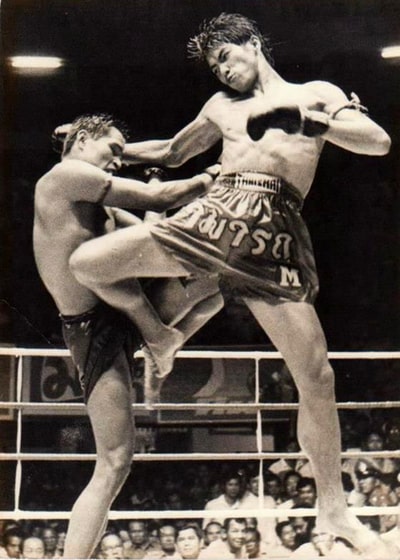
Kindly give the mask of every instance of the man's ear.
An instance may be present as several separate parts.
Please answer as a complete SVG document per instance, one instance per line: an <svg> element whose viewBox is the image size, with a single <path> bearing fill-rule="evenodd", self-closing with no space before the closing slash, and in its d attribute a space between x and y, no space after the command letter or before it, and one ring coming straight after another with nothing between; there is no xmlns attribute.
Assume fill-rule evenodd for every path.
<svg viewBox="0 0 400 560"><path fill-rule="evenodd" d="M89 138L89 135L87 131L85 130L81 130L77 133L76 140L77 144L79 148L85 147L84 146L85 144L87 139Z"/></svg>
<svg viewBox="0 0 400 560"><path fill-rule="evenodd" d="M260 51L261 49L261 44L260 40L256 35L252 35L249 40L250 44L254 47L255 47L257 51Z"/></svg>

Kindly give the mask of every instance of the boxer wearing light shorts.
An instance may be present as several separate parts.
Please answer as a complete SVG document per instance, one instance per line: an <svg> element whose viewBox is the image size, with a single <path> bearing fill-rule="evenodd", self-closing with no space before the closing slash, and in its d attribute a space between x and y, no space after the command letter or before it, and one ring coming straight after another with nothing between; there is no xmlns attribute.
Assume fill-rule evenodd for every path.
<svg viewBox="0 0 400 560"><path fill-rule="evenodd" d="M104 244L95 239L82 245L71 258L71 269L81 283L95 291L101 281L104 300L127 297L119 290L118 283L129 277L176 277L211 271L232 279L239 289L245 288L242 298L270 340L281 353L295 381L299 394L298 439L302 449L309 459L317 485L318 501L317 530L347 539L367 558L394 558L393 554L377 536L366 529L346 506L341 477L341 452L340 429L335 400L334 373L328 360L326 340L313 303L318 288L311 245L299 212L301 206L295 192L304 200L312 185L325 141L358 154L381 156L388 153L391 141L386 132L366 115L354 94L350 100L338 86L319 80L303 83L291 83L282 78L274 68L268 41L253 21L241 14L222 14L202 24L198 34L189 41L189 55L206 62L223 87L206 102L196 118L170 139L145 141L126 145L124 159L131 163L158 163L172 167L178 166L222 141L221 178L205 198L166 222L150 228L141 226L110 234ZM269 188L280 184L280 194L264 192ZM270 177L273 181L264 183L263 177Z"/></svg>

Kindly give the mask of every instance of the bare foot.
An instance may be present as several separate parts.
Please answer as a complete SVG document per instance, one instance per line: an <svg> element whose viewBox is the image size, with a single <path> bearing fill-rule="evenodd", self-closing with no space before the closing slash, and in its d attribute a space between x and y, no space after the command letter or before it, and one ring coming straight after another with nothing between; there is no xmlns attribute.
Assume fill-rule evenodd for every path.
<svg viewBox="0 0 400 560"><path fill-rule="evenodd" d="M399 551L381 539L377 534L370 530L364 525L349 511L341 511L340 514L335 514L327 515L324 522L319 520L317 522L317 530L323 532L328 532L336 537L340 537L348 541L360 554L362 559L371 560L400 560L400 555Z"/></svg>
<svg viewBox="0 0 400 560"><path fill-rule="evenodd" d="M144 401L147 409L150 410L154 409L153 405L160 402L160 395L161 387L166 377L160 377L159 374L158 367L149 349L145 345L142 349L144 360Z"/></svg>
<svg viewBox="0 0 400 560"><path fill-rule="evenodd" d="M157 373L154 373L157 377L162 378L167 376L172 371L175 357L176 354L184 344L184 335L177 329L169 327L165 327L165 335L163 339L156 343L150 343L146 341L146 345L151 354L154 361L157 367Z"/></svg>

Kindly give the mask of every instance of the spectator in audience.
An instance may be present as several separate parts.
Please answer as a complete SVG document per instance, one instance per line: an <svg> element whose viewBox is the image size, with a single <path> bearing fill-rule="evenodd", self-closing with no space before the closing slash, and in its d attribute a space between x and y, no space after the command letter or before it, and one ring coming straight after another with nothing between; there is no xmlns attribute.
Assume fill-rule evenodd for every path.
<svg viewBox="0 0 400 560"><path fill-rule="evenodd" d="M222 493L216 498L208 501L205 506L205 511L213 511L233 509L240 509L241 505L241 499L244 494L243 476L236 471L228 471L223 474L221 478L221 487ZM206 518L203 523L203 529L210 520L217 521L223 525L224 518L213 517L211 518Z"/></svg>
<svg viewBox="0 0 400 560"><path fill-rule="evenodd" d="M366 459L358 460L355 466L355 474L357 482L357 488L351 492L348 498L348 504L352 506L356 506L360 507L369 504L369 498L373 490L379 487L381 483L380 479L382 474L373 463Z"/></svg>
<svg viewBox="0 0 400 560"><path fill-rule="evenodd" d="M244 548L245 554L243 558L259 559L266 558L268 555L265 543L261 539L261 534L256 528L248 527L245 529L244 542Z"/></svg>
<svg viewBox="0 0 400 560"><path fill-rule="evenodd" d="M278 475L268 471L264 478L264 491L266 495L270 496L274 499L276 504L280 504L282 500L281 498L282 484L281 480Z"/></svg>
<svg viewBox="0 0 400 560"><path fill-rule="evenodd" d="M151 544L148 533L146 522L143 520L130 520L128 524L128 531L131 542L131 546L125 550L125 557L133 559L143 559L148 553L160 549Z"/></svg>
<svg viewBox="0 0 400 560"><path fill-rule="evenodd" d="M202 559L205 558L215 560L219 559L226 560L233 558L243 558L245 553L244 546L245 539L246 521L244 518L226 518L223 525L226 537L226 540L217 540L211 543L207 548L203 549L199 557Z"/></svg>
<svg viewBox="0 0 400 560"><path fill-rule="evenodd" d="M268 551L268 556L272 558L287 558L291 556L293 551L296 549L296 534L294 529L290 521L281 521L276 526L276 534L279 539L280 543L275 546Z"/></svg>
<svg viewBox="0 0 400 560"><path fill-rule="evenodd" d="M293 552L292 557L295 558L305 558L309 560L313 558L322 556L334 558L337 560L342 560L357 557L350 547L345 545L342 541L336 539L333 535L326 533L319 533L315 528L311 533L311 542L303 544Z"/></svg>
<svg viewBox="0 0 400 560"><path fill-rule="evenodd" d="M315 523L315 517L305 517L297 516L289 519L295 532L295 538L296 548L305 543L309 542L311 537L311 532L314 527Z"/></svg>
<svg viewBox="0 0 400 560"><path fill-rule="evenodd" d="M199 526L195 523L187 523L177 529L176 539L176 543L175 543L177 551L181 559L186 560L192 560L200 558L202 546L202 532Z"/></svg>
<svg viewBox="0 0 400 560"><path fill-rule="evenodd" d="M185 505L182 496L179 491L174 490L170 492L166 495L164 506L165 511L166 510L180 510L185 509Z"/></svg>
<svg viewBox="0 0 400 560"><path fill-rule="evenodd" d="M67 524L62 522L57 525L57 541L55 553L55 557L60 558L63 556L64 552L64 548L67 531Z"/></svg>
<svg viewBox="0 0 400 560"><path fill-rule="evenodd" d="M250 471L247 489L241 500L241 508L246 509L258 509L260 505L259 499L260 483L260 479L258 471ZM271 545L276 542L275 536L275 527L276 523L275 518L260 517L257 521L257 528L261 534L262 540ZM262 507L270 509L276 507L276 503L273 497L269 495L264 495L262 499Z"/></svg>
<svg viewBox="0 0 400 560"><path fill-rule="evenodd" d="M21 549L23 538L22 531L18 528L9 528L4 532L3 537L3 545L5 552L4 558L21 558Z"/></svg>
<svg viewBox="0 0 400 560"><path fill-rule="evenodd" d="M389 492L386 488L377 486L371 493L369 497L368 505L379 507L394 506L398 504L397 498L394 494ZM386 515L379 515L379 533L384 533L396 527L398 519L398 515L394 514L390 514Z"/></svg>
<svg viewBox="0 0 400 560"><path fill-rule="evenodd" d="M298 483L302 477L296 470L291 470L286 472L283 478L283 492L282 499L286 501L287 500L295 500L298 494L297 487Z"/></svg>
<svg viewBox="0 0 400 560"><path fill-rule="evenodd" d="M161 527L161 522L157 520L150 520L149 522L148 520L147 528L149 541L153 548L160 548L159 531L160 525Z"/></svg>
<svg viewBox="0 0 400 560"><path fill-rule="evenodd" d="M44 543L42 539L38 537L33 537L31 536L24 539L22 543L22 558L29 560L40 559L44 559L45 550Z"/></svg>
<svg viewBox="0 0 400 560"><path fill-rule="evenodd" d="M42 538L44 543L45 549L45 558L55 558L56 552L58 537L57 531L49 525L44 527L42 534Z"/></svg>
<svg viewBox="0 0 400 560"><path fill-rule="evenodd" d="M179 558L179 556L176 552L176 546L175 544L176 540L177 530L174 524L170 522L166 521L160 525L158 529L158 538L160 549L158 550L153 550L148 552L145 558L149 559L172 558Z"/></svg>
<svg viewBox="0 0 400 560"><path fill-rule="evenodd" d="M216 521L211 521L206 524L204 528L204 545L207 546L214 541L222 538L223 528L222 524Z"/></svg>
<svg viewBox="0 0 400 560"><path fill-rule="evenodd" d="M123 541L119 535L113 532L106 532L102 537L99 544L99 558L104 559L124 559Z"/></svg>
<svg viewBox="0 0 400 560"><path fill-rule="evenodd" d="M298 481L297 486L297 496L294 505L300 507L315 507L317 498L316 492L316 488L315 479L308 477L303 477Z"/></svg>

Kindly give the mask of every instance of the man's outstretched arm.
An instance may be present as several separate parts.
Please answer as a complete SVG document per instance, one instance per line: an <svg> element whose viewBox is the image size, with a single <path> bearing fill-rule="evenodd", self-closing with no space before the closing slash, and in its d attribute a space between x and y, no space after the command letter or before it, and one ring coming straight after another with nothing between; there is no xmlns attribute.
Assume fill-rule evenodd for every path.
<svg viewBox="0 0 400 560"><path fill-rule="evenodd" d="M221 138L221 133L217 126L212 123L202 112L198 117L179 132L173 138L166 140L152 140L126 144L123 155L124 162L128 164L149 163L158 163L168 167L178 167L193 157L208 150Z"/></svg>

